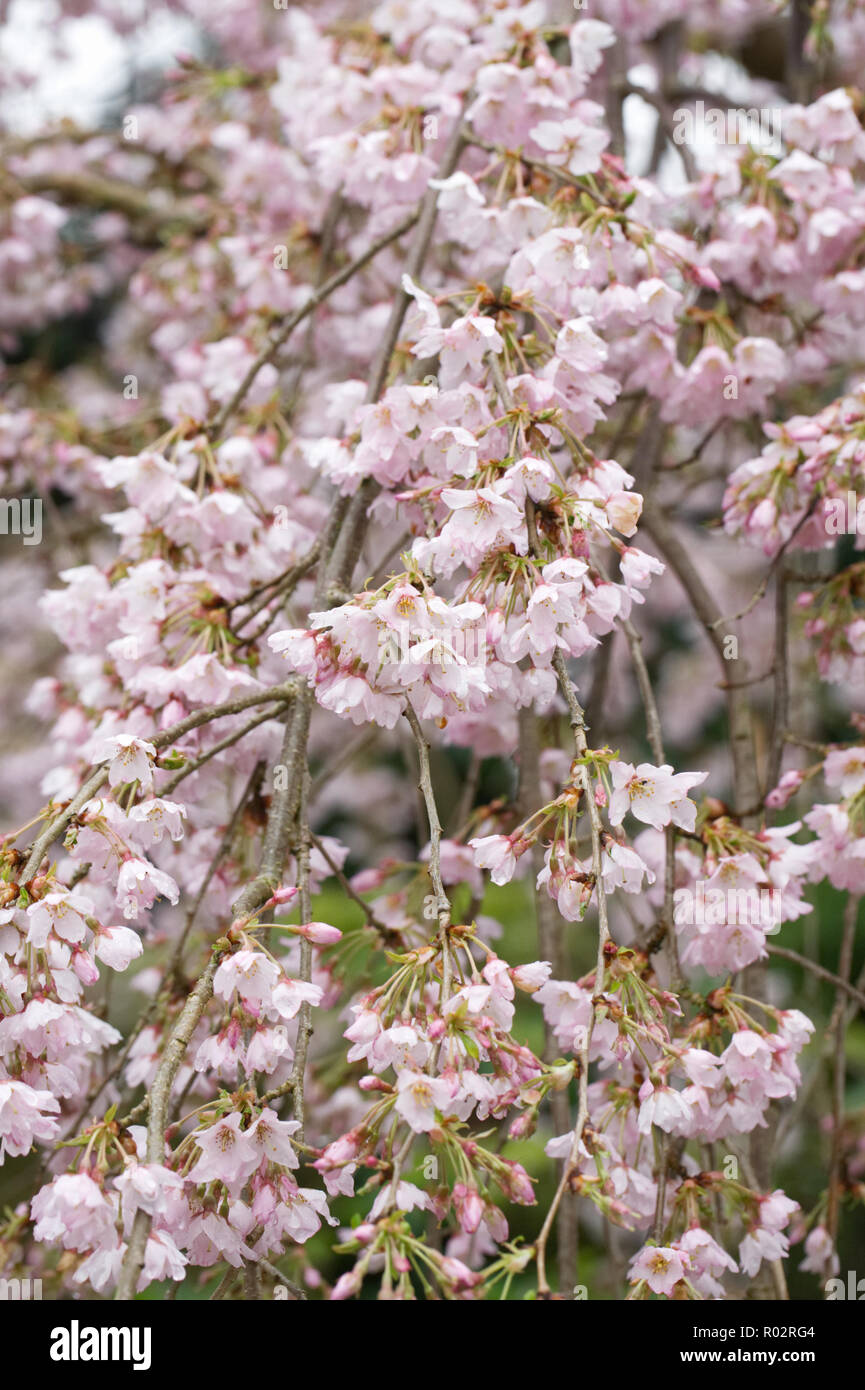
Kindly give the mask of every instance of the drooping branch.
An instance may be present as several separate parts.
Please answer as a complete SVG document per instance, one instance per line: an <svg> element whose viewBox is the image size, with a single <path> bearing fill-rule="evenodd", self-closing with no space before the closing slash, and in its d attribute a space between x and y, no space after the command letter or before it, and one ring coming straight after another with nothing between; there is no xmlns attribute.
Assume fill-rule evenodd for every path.
<svg viewBox="0 0 865 1390"><path fill-rule="evenodd" d="M725 674L732 670L734 679L724 683L729 717L736 809L744 825L753 825L762 805L761 789L758 775L751 710L743 683L748 678L749 662L738 651L738 634L724 634L718 629L722 615L666 515L652 504L644 503L641 523L654 541L688 596L694 611L715 651ZM725 636L734 639L728 647Z"/></svg>
<svg viewBox="0 0 865 1390"><path fill-rule="evenodd" d="M184 734L215 720L242 712L252 707L277 701L283 706L296 696L296 686L293 680L283 684L249 693L219 704L215 704L196 711L162 731L152 734L148 740L158 751L169 746ZM63 832L82 808L99 790L108 778L108 764L106 760L90 777L59 815L46 826L34 842L21 875L21 881L26 883L36 873L47 850Z"/></svg>

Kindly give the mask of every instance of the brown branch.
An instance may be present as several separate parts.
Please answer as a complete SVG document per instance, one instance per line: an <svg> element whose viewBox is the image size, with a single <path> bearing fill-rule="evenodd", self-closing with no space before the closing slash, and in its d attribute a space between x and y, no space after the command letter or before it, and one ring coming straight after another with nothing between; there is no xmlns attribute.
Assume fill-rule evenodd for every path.
<svg viewBox="0 0 865 1390"><path fill-rule="evenodd" d="M686 142L675 140L673 114L666 100L656 92L651 91L627 80L616 83L617 90L624 96L635 95L654 108L657 113L660 127L666 139L681 159L687 181L692 184L698 181L699 173L694 155Z"/></svg>
<svg viewBox="0 0 865 1390"><path fill-rule="evenodd" d="M186 1001L158 1066L150 1092L146 1157L148 1163L163 1164L166 1118L173 1082L190 1040L211 998L214 978L222 952L213 951L203 973ZM131 1301L134 1297L143 1262L153 1217L141 1208L136 1212L115 1295L117 1301Z"/></svg>
<svg viewBox="0 0 865 1390"><path fill-rule="evenodd" d="M742 684L748 678L748 664L742 656L726 659L724 638L718 629L723 620L715 602L666 516L652 504L644 502L642 524L679 580L716 653L725 674L730 667L742 673L725 690L727 701L734 774L735 798L737 809L743 820L753 822L762 803L761 790L757 773L751 712Z"/></svg>
<svg viewBox="0 0 865 1390"><path fill-rule="evenodd" d="M304 765L301 780L301 790L298 814L296 852L300 918L305 923L311 919L310 872L310 834L307 809L309 788L309 769ZM299 1013L295 1055L291 1076L294 1118L300 1125L296 1138L298 1143L303 1143L305 1120L305 1075L312 1028L311 1004L304 1000ZM300 944L300 978L308 984L312 977L312 945L304 936Z"/></svg>
<svg viewBox="0 0 865 1390"><path fill-rule="evenodd" d="M578 773L590 822L593 872L597 900L599 923L594 993L599 994L603 987L605 964L604 952L609 936L606 895L603 887L602 826L599 810L595 800L586 760L589 752L584 714L560 648L556 648L552 660L561 693L566 703L575 748L582 761ZM573 1171L578 1161L583 1131L589 1116L588 1103L589 1052L596 1013L594 1006L579 1055L578 1106L571 1149L563 1168L560 1180L540 1231L534 1250L536 1264L539 1297L548 1298L550 1293L546 1273L546 1249L550 1234ZM528 497L525 504L527 529L530 547L535 559L542 560L542 554L537 532L534 503Z"/></svg>
<svg viewBox="0 0 865 1390"><path fill-rule="evenodd" d="M220 948L212 950L208 963L184 1005L160 1061L150 1090L147 1138L147 1162L158 1163L164 1162L165 1129L173 1082L192 1035L212 996L214 976L223 952ZM236 919L249 920L267 900L281 881L295 813L290 811L290 791L277 788L271 800L259 873L246 887L232 907ZM127 1301L133 1298L144 1257L152 1220L148 1213L139 1210L135 1217L115 1296L117 1300ZM290 742L287 734L284 749Z"/></svg>
<svg viewBox="0 0 865 1390"><path fill-rule="evenodd" d="M181 782L198 770L219 753L241 741L247 734L260 725L278 717L283 707L284 702L257 715L238 730L220 740L204 753L184 766L171 776L161 788L159 793L161 797L168 797Z"/></svg>
<svg viewBox="0 0 865 1390"><path fill-rule="evenodd" d="M788 725L790 696L789 683L789 649L788 588L786 575L783 566L777 572L775 582L775 648L773 668L774 684L773 711L764 789L766 794L777 785L780 776L785 748L785 731Z"/></svg>
<svg viewBox="0 0 865 1390"><path fill-rule="evenodd" d="M647 736L656 765L666 765L666 758L659 713L642 650L642 639L629 618L619 624L626 636L646 717ZM678 946L673 924L673 913L675 878L675 826L671 823L665 830L665 859L663 920L671 970L671 988L677 992L684 983L678 953Z"/></svg>
<svg viewBox="0 0 865 1390"><path fill-rule="evenodd" d="M189 731L217 719L241 712L249 708L276 700L284 703L293 699L297 688L292 680L284 683L196 711L164 730L150 736L149 740L157 750L161 750ZM90 799L96 794L108 777L108 761L100 765L63 810L41 833L33 843L21 879L25 883L36 873L46 851Z"/></svg>
<svg viewBox="0 0 865 1390"><path fill-rule="evenodd" d="M429 743L424 734L419 720L410 702L406 699L404 713L413 734L418 754L419 766L419 785L423 798L429 824L430 846L429 874L436 901L436 908L445 954L447 949L444 937L450 921L451 905L442 880L440 851L442 828L432 783L429 754Z"/></svg>
<svg viewBox="0 0 865 1390"><path fill-rule="evenodd" d="M109 209L121 213L137 224L141 234L150 242L175 229L201 233L208 226L208 214L189 200L165 199L162 207L152 191L93 173L53 171L14 176L16 181L27 193L54 193L69 204L102 210Z"/></svg>
<svg viewBox="0 0 865 1390"><path fill-rule="evenodd" d="M362 897L352 886L345 874L332 857L319 837L310 831L309 839L325 860L331 871L348 897L363 911L367 925L372 927L385 939L400 939L400 932L387 926L377 917L371 904L365 901Z"/></svg>
<svg viewBox="0 0 865 1390"><path fill-rule="evenodd" d="M793 950L772 944L768 944L767 948L770 954L792 962L820 978L830 983L856 1001L860 1008L865 1010L865 993L848 979L844 979L826 968Z"/></svg>
<svg viewBox="0 0 865 1390"><path fill-rule="evenodd" d="M542 802L539 769L538 717L530 705L519 709L519 784L518 799L521 819L525 820L540 808ZM564 954L561 933L561 921L556 906L545 887L539 889L533 885L532 894L535 907L539 958L551 962L553 979L561 979L564 972ZM560 1292L570 1290L577 1280L578 1262L578 1214L574 1198L562 1202L556 1221L557 1264ZM564 1134L570 1130L572 1121L567 1090L553 1090L550 1100L555 1134ZM544 1019L544 1059L551 1063L559 1054L553 1027ZM534 878L545 866L543 845L536 839L530 851Z"/></svg>
<svg viewBox="0 0 865 1390"><path fill-rule="evenodd" d="M368 524L370 504L379 491L379 484L367 478L350 503L332 560L332 566L325 579L324 592L332 585L344 588L349 585L360 553ZM396 295L389 320L369 380L365 399L367 404L376 403L385 388L391 360L411 298L401 284ZM405 272L414 282L420 278L431 245L437 217L438 189L429 188L422 201L416 229L405 265ZM436 181L447 178L454 172L466 143L461 121L457 119L436 174Z"/></svg>
<svg viewBox="0 0 865 1390"><path fill-rule="evenodd" d="M600 202L599 194L592 186L571 173L565 168L547 163L546 161L525 155L521 150L509 150L503 146L492 143L482 138L467 127L463 130L465 143L477 147L497 156L503 161L508 160L521 163L530 168L535 169L560 182L576 188L591 198L593 202Z"/></svg>

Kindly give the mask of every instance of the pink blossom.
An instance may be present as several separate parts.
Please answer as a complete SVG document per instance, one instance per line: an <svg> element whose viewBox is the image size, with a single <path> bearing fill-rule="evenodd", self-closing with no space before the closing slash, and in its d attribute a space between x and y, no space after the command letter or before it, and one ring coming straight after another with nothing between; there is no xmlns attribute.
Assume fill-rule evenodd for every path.
<svg viewBox="0 0 865 1390"><path fill-rule="evenodd" d="M426 1193L415 1185L405 1180L400 1180L396 1185L395 1193L390 1187L383 1188L379 1193L370 1210L370 1221L374 1221L392 1203L396 1210L409 1212L414 1209L425 1210L429 1205L429 1199Z"/></svg>
<svg viewBox="0 0 865 1390"><path fill-rule="evenodd" d="M836 1276L840 1268L840 1261L833 1241L825 1227L818 1224L812 1228L805 1240L805 1251L806 1257L799 1265L800 1271L813 1273L823 1277Z"/></svg>
<svg viewBox="0 0 865 1390"><path fill-rule="evenodd" d="M116 735L106 740L102 756L109 759L109 784L113 787L121 784L138 781L146 791L152 786L153 776L152 763L157 751L154 744L131 735Z"/></svg>
<svg viewBox="0 0 865 1390"><path fill-rule="evenodd" d="M659 830L671 822L686 830L693 830L696 816L696 805L685 796L688 789L705 781L707 773L686 773L674 774L672 767L665 765L657 768L647 762L636 767L614 760L610 765L613 787L609 812L611 825L620 825L628 809L637 818Z"/></svg>
<svg viewBox="0 0 865 1390"><path fill-rule="evenodd" d="M64 1249L88 1250L101 1246L113 1247L116 1243L115 1223L117 1211L106 1193L85 1173L60 1175L37 1193L31 1204L31 1216L35 1224L35 1233L38 1240L60 1243Z"/></svg>
<svg viewBox="0 0 865 1390"><path fill-rule="evenodd" d="M452 1097L452 1089L443 1078L432 1077L425 1073L404 1068L398 1076L396 1110L416 1133L427 1132L437 1124L436 1112L447 1113Z"/></svg>
<svg viewBox="0 0 865 1390"><path fill-rule="evenodd" d="M837 750L827 754L824 764L824 775L828 786L839 786L842 797L847 798L857 795L865 786L865 747Z"/></svg>
<svg viewBox="0 0 865 1390"><path fill-rule="evenodd" d="M291 1141L291 1136L301 1127L298 1121L282 1121L270 1108L265 1108L244 1134L251 1139L263 1158L284 1168L296 1168L300 1164Z"/></svg>
<svg viewBox="0 0 865 1390"><path fill-rule="evenodd" d="M687 1274L691 1265L690 1255L684 1250L673 1247L663 1247L646 1245L632 1261L630 1267L630 1278L632 1283L645 1280L652 1292L670 1298L676 1286Z"/></svg>
<svg viewBox="0 0 865 1390"><path fill-rule="evenodd" d="M29 921L28 941L32 946L45 947L50 931L65 941L74 943L83 941L86 933L86 918L93 910L93 904L89 899L75 893L51 892L26 910Z"/></svg>
<svg viewBox="0 0 865 1390"><path fill-rule="evenodd" d="M151 1230L146 1243L143 1269L136 1286L139 1293L153 1280L171 1279L176 1282L184 1279L188 1260L179 1250L169 1234L162 1230Z"/></svg>
<svg viewBox="0 0 865 1390"><path fill-rule="evenodd" d="M245 1000L269 1004L272 1000L274 988L280 979L280 971L276 963L261 952L248 948L244 948L221 960L214 977L214 994L228 1001L235 991Z"/></svg>
<svg viewBox="0 0 865 1390"><path fill-rule="evenodd" d="M692 1121L692 1110L683 1094L666 1085L654 1086L648 1077L640 1089L639 1129L642 1134L649 1134L653 1125L669 1133L687 1133Z"/></svg>
<svg viewBox="0 0 865 1390"><path fill-rule="evenodd" d="M116 900L127 920L137 918L140 910L151 908L158 897L163 895L174 905L179 899L179 889L173 878L146 860L130 857L122 865L117 881Z"/></svg>
<svg viewBox="0 0 865 1390"><path fill-rule="evenodd" d="M172 841L178 841L184 836L182 821L186 814L185 807L179 803L157 797L153 797L146 801L141 802L131 808L128 818L137 826L141 844L146 847L161 842L166 831Z"/></svg>
<svg viewBox="0 0 865 1390"><path fill-rule="evenodd" d="M470 847L474 852L474 860L479 867L489 869L493 882L501 885L509 882L513 875L517 862L513 839L498 834L484 837L476 837L468 842Z"/></svg>
<svg viewBox="0 0 865 1390"><path fill-rule="evenodd" d="M132 961L143 953L142 939L131 929L120 926L104 928L95 935L94 950L96 955L114 970L124 971Z"/></svg>
<svg viewBox="0 0 865 1390"><path fill-rule="evenodd" d="M188 1175L194 1183L204 1184L215 1181L222 1183L231 1190L237 1187L255 1171L264 1156L262 1146L254 1143L251 1134L241 1130L241 1116L235 1111L203 1130L196 1131L195 1140L200 1156Z"/></svg>
<svg viewBox="0 0 865 1390"><path fill-rule="evenodd" d="M48 1090L36 1090L20 1081L0 1079L0 1164L8 1152L11 1157L20 1156L29 1152L35 1140L46 1142L55 1138L59 1129L58 1122L45 1112L59 1113L60 1105L56 1098Z"/></svg>

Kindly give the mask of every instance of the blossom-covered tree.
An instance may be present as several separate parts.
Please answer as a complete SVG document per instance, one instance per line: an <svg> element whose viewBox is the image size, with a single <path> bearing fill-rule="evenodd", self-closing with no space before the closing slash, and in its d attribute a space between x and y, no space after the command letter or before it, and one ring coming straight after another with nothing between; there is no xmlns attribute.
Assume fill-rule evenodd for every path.
<svg viewBox="0 0 865 1390"><path fill-rule="evenodd" d="M865 6L845 0L442 0L170 1L195 51L93 124L11 119L1 132L0 293L3 366L5 815L0 869L0 1275L36 1274L55 1297L132 1298L155 1283L203 1298L381 1299L664 1298L819 1298L861 1225L865 1130L847 1095L865 993L857 923L865 882L865 535L865 97L853 86L865 57ZM56 62L83 12L137 38L122 0L57 0ZM1 79L13 113L27 96L28 68L8 55Z"/></svg>

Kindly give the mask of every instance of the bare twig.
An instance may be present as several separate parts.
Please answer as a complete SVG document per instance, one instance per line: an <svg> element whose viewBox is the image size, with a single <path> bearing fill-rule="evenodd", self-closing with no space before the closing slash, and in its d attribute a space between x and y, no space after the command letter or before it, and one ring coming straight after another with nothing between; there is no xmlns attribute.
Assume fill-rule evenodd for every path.
<svg viewBox="0 0 865 1390"><path fill-rule="evenodd" d="M309 768L304 764L301 776L301 786L298 811L296 850L300 918L303 924L311 919L310 868L310 831L308 821ZM303 1143L305 1122L305 1078L310 1038L312 1034L312 1016L310 1002L304 1001L299 1012L295 1056L291 1074L294 1118L300 1125L296 1138L298 1143ZM302 937L300 944L300 978L309 984L312 977L312 947L307 938Z"/></svg>
<svg viewBox="0 0 865 1390"><path fill-rule="evenodd" d="M829 970L818 963L790 949L767 943L767 948L770 954L790 961L831 984L857 1002L861 1010L865 1008L865 993L854 984Z"/></svg>
<svg viewBox="0 0 865 1390"><path fill-rule="evenodd" d="M168 797L181 782L198 770L221 752L240 741L255 728L278 717L282 711L285 701L259 714L231 734L220 740L205 752L170 776L160 789L160 796Z"/></svg>
<svg viewBox="0 0 865 1390"><path fill-rule="evenodd" d="M519 710L520 741L519 746L519 801L521 818L526 819L537 811L542 802L540 785L539 758L538 717L530 705ZM544 887L533 889L537 928L539 958L551 962L553 978L561 978L564 967L560 919L554 902ZM577 1278L578 1244L578 1215L575 1200L564 1198L557 1217L556 1230L557 1261L560 1293L571 1289ZM554 1090L550 1099L555 1134L566 1134L571 1128L571 1114L567 1090ZM544 1023L544 1059L551 1063L558 1055L554 1031L546 1019ZM540 841L535 841L531 851L533 872L536 877L544 865L544 851Z"/></svg>
<svg viewBox="0 0 865 1390"><path fill-rule="evenodd" d="M731 666L738 674L737 679L725 687L727 701L733 762L736 807L745 824L753 823L762 801L756 763L751 709L741 683L748 677L748 663L739 655L727 657L725 638L718 629L722 621L715 602L693 565L667 516L647 502L643 507L642 523L681 583L716 653L725 674Z"/></svg>
<svg viewBox="0 0 865 1390"><path fill-rule="evenodd" d="M666 765L666 758L658 709L642 650L642 639L628 618L620 624L627 640L646 716L647 736L656 765ZM671 970L671 984L674 991L679 990L684 982L678 955L678 946L673 925L673 912L675 877L675 827L671 824L665 829L665 863L663 920Z"/></svg>
<svg viewBox="0 0 865 1390"><path fill-rule="evenodd" d="M399 222L395 227L372 243L360 256L332 276L313 292L305 303L291 314L270 338L248 369L235 391L212 422L211 433L216 437L220 435L226 424L243 400L262 367L271 362L296 327L332 294L368 264L383 249L397 240L415 225L421 215L421 206Z"/></svg>
<svg viewBox="0 0 865 1390"><path fill-rule="evenodd" d="M788 590L786 577L783 566L777 570L775 582L775 646L773 670L774 680L774 695L772 721L764 789L766 793L776 786L780 776L785 746L785 733L789 720L789 649Z"/></svg>
<svg viewBox="0 0 865 1390"><path fill-rule="evenodd" d="M412 731L417 749L420 770L419 785L424 801L429 824L430 844L429 874L435 898L435 903L444 950L447 955L445 935L450 922L451 906L441 875L441 856L440 852L442 828L431 778L429 754L429 744L416 714L410 702L406 700L404 714Z"/></svg>

